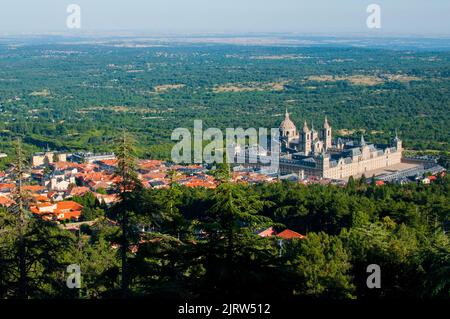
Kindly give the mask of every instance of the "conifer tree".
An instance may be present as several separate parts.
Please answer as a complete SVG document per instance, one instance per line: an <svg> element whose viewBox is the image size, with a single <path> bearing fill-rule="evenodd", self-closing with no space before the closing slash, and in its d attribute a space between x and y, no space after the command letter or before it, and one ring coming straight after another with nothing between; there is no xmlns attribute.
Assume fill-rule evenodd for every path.
<svg viewBox="0 0 450 319"><path fill-rule="evenodd" d="M21 300L27 298L28 283L27 272L26 247L25 240L25 235L27 231L27 225L28 223L26 215L26 203L27 197L22 187L24 176L26 172L26 163L22 148L22 144L20 139L17 139L15 143L15 160L13 168L13 173L16 180L17 187L15 196L16 205L14 208L16 214L17 222L18 246L19 279L18 292L18 296Z"/></svg>
<svg viewBox="0 0 450 319"><path fill-rule="evenodd" d="M120 202L116 204L113 210L119 219L122 232L121 237L121 245L120 249L121 259L121 284L122 296L125 298L129 296L130 277L128 264L128 252L132 235L132 226L129 219L136 209L137 199L136 194L142 189L142 185L138 177L136 170L135 143L132 137L124 130L119 136L116 154L117 158L117 169L114 175L118 178L117 187L118 192L120 195Z"/></svg>
<svg viewBox="0 0 450 319"><path fill-rule="evenodd" d="M257 195L247 192L239 185L232 183L230 169L230 165L226 163L217 169L215 177L219 179L220 184L216 189L212 198L213 202L210 212L214 217L216 221L215 225L211 230L219 236L225 235L227 246L227 259L229 263L233 262L234 245L235 237L243 228L250 229L258 224L268 220L267 218L256 214L262 211L265 203L259 199Z"/></svg>

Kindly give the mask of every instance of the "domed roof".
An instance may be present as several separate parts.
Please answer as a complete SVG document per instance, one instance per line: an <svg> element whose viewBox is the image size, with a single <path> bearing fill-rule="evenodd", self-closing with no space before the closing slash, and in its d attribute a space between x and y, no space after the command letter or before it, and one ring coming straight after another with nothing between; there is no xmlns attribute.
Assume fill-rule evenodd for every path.
<svg viewBox="0 0 450 319"><path fill-rule="evenodd" d="M281 122L280 127L281 130L287 131L292 130L296 130L296 126L295 125L292 121L289 116L289 114L286 110L285 117L285 119Z"/></svg>

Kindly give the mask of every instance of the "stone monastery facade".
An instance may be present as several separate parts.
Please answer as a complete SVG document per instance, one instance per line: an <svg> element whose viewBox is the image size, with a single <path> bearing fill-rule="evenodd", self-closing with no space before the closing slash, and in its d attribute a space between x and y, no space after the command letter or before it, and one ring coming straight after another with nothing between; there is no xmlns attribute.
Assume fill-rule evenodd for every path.
<svg viewBox="0 0 450 319"><path fill-rule="evenodd" d="M316 131L313 126L309 128L306 120L301 130L299 131L286 110L285 117L280 126L280 134L281 154L279 166L281 174L297 173L307 177L312 176L335 179L342 179L362 174L378 169L388 168L393 165L400 163L402 158L402 142L397 135L392 139L389 145L377 145L366 143L362 135L359 142L349 141L345 142L341 139L333 140L332 129L326 117L324 121L323 127Z"/></svg>

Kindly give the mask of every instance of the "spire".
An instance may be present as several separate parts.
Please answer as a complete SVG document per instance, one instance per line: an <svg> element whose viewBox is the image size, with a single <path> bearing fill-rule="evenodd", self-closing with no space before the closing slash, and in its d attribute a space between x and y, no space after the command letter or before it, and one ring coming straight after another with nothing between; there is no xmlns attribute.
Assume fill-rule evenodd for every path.
<svg viewBox="0 0 450 319"><path fill-rule="evenodd" d="M395 139L398 140L399 139L398 136L398 131L396 127L395 132Z"/></svg>
<svg viewBox="0 0 450 319"><path fill-rule="evenodd" d="M325 116L325 118L323 126L325 129L329 129L330 127L329 123L328 122L327 116Z"/></svg>
<svg viewBox="0 0 450 319"><path fill-rule="evenodd" d="M314 123L312 119L311 126L311 131L314 131Z"/></svg>
<svg viewBox="0 0 450 319"><path fill-rule="evenodd" d="M361 137L360 144L361 146L365 146L366 144L364 137L363 133L362 135L361 133Z"/></svg>
<svg viewBox="0 0 450 319"><path fill-rule="evenodd" d="M309 128L308 127L306 119L304 122L303 132L309 132Z"/></svg>
<svg viewBox="0 0 450 319"><path fill-rule="evenodd" d="M289 114L288 109L286 106L285 113L285 118L288 119L289 118Z"/></svg>

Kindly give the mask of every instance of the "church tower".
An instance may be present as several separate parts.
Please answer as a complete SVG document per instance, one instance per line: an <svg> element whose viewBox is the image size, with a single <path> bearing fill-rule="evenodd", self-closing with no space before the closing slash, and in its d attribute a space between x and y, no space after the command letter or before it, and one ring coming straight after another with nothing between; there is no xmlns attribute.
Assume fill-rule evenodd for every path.
<svg viewBox="0 0 450 319"><path fill-rule="evenodd" d="M332 147L332 129L328 122L328 120L326 116L325 118L323 126L323 127L320 131L320 138L324 143L324 147L326 151Z"/></svg>
<svg viewBox="0 0 450 319"><path fill-rule="evenodd" d="M361 152L361 158L362 160L366 160L370 158L370 152L369 147L364 138L364 136L365 135L361 134L360 146Z"/></svg>
<svg viewBox="0 0 450 319"><path fill-rule="evenodd" d="M397 149L397 151L402 151L402 141L403 140L399 139L398 134L396 129L395 134L395 138L391 140L391 145Z"/></svg>
<svg viewBox="0 0 450 319"><path fill-rule="evenodd" d="M312 135L311 132L308 127L306 120L305 120L304 124L303 129L300 135L300 141L302 148L302 150L306 156L309 156L311 152L312 139Z"/></svg>

